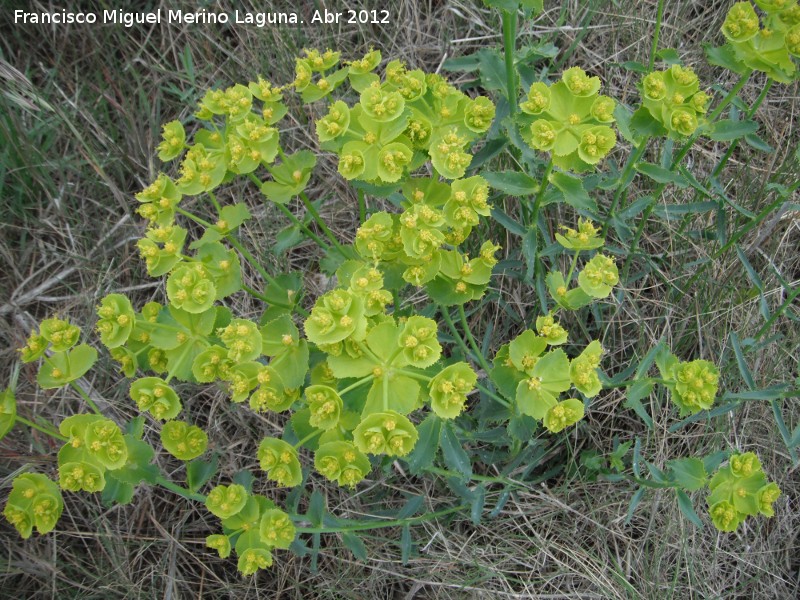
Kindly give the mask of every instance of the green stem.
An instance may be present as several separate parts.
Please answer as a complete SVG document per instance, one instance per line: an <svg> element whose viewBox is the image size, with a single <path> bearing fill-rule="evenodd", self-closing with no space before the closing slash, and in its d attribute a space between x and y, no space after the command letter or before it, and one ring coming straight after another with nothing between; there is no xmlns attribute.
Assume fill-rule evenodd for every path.
<svg viewBox="0 0 800 600"><path fill-rule="evenodd" d="M506 485L522 487L528 487L523 484L508 479L504 477L496 477L473 474L470 477L471 480L502 484ZM461 479L462 475L456 472L436 467L427 467L424 471L446 477L455 477Z"/></svg>
<svg viewBox="0 0 800 600"><path fill-rule="evenodd" d="M549 177L553 170L554 164L554 159L552 153L546 166L539 189L536 196L531 216L531 220L530 224L534 227L536 227L538 218L538 214L546 191L549 186Z"/></svg>
<svg viewBox="0 0 800 600"><path fill-rule="evenodd" d="M392 369L397 373L422 381L426 382L430 382L433 378L428 376L405 369L399 368L401 369Z"/></svg>
<svg viewBox="0 0 800 600"><path fill-rule="evenodd" d="M176 212L183 215L193 221L204 227L208 228L213 227L213 224L207 221L185 209L181 208L180 206L176 206L175 209Z"/></svg>
<svg viewBox="0 0 800 600"><path fill-rule="evenodd" d="M302 222L285 206L283 204L273 203L288 219L302 230L322 249L327 253L331 250L330 246L312 231ZM264 184L253 174L251 173L247 175L259 188Z"/></svg>
<svg viewBox="0 0 800 600"><path fill-rule="evenodd" d="M389 407L389 378L385 373L382 379L382 391L383 411L388 413Z"/></svg>
<svg viewBox="0 0 800 600"><path fill-rule="evenodd" d="M572 260L569 272L565 281L568 288L571 282L572 276L575 270L580 252L580 250L576 250Z"/></svg>
<svg viewBox="0 0 800 600"><path fill-rule="evenodd" d="M257 260L239 241L230 234L229 234L224 237L262 277L266 282L279 287L279 285L276 281Z"/></svg>
<svg viewBox="0 0 800 600"><path fill-rule="evenodd" d="M324 433L324 430L315 430L303 438L299 441L293 446L296 451L299 448L308 441Z"/></svg>
<svg viewBox="0 0 800 600"><path fill-rule="evenodd" d="M327 225L304 192L300 192L300 197L312 217L328 239L332 242L333 246L336 247L340 254L345 255L342 247L338 240Z"/></svg>
<svg viewBox="0 0 800 600"><path fill-rule="evenodd" d="M631 174L636 164L644 153L651 137L647 136L640 143L633 152L629 155L619 179L619 185L616 190L608 211L608 215L603 225L601 237L606 235L608 228L610 219L614 214L620 200L627 188L626 183Z"/></svg>
<svg viewBox="0 0 800 600"><path fill-rule="evenodd" d="M70 386L76 391L77 391L94 413L98 415L102 415L103 414L97 405L80 385L75 381L71 381Z"/></svg>
<svg viewBox="0 0 800 600"><path fill-rule="evenodd" d="M496 401L502 405L510 409L512 408L512 404L508 401L491 391L483 385L476 383L476 387L482 392Z"/></svg>
<svg viewBox="0 0 800 600"><path fill-rule="evenodd" d="M215 195L213 192L209 191L207 193L213 204L218 214L221 214L221 206L217 200Z"/></svg>
<svg viewBox="0 0 800 600"><path fill-rule="evenodd" d="M383 364L383 360L376 355L363 341L358 341L360 342L356 342L358 347L366 354L370 356L370 357L374 362L379 364Z"/></svg>
<svg viewBox="0 0 800 600"><path fill-rule="evenodd" d="M466 509L470 505L465 504L414 517L381 521L367 522L357 522L349 526L339 527L297 527L297 533L308 534L337 533L351 531L362 531L374 529L410 525L431 520Z"/></svg>
<svg viewBox="0 0 800 600"><path fill-rule="evenodd" d="M69 438L66 437L57 432L46 427L40 425L21 416L17 414L15 417L15 421L17 421L27 426L37 430L49 436L62 441L69 441Z"/></svg>
<svg viewBox="0 0 800 600"><path fill-rule="evenodd" d="M188 489L178 485L166 479L163 475L160 474L156 476L155 483L160 486L173 492L187 499L205 503L206 499L206 496L202 494L194 492Z"/></svg>
<svg viewBox="0 0 800 600"><path fill-rule="evenodd" d="M478 361L487 374L491 371L491 367L486 360L476 342L470 329L463 304L458 305L459 316L468 342L472 348Z"/></svg>
<svg viewBox="0 0 800 600"><path fill-rule="evenodd" d="M504 48L507 96L510 110L510 116L513 118L517 112L518 89L514 61L514 54L516 43L517 15L516 11L510 11L502 10L501 13Z"/></svg>
<svg viewBox="0 0 800 600"><path fill-rule="evenodd" d="M648 72L653 72L658 45L664 10L664 0L659 0L658 4L656 22L654 33L649 60L649 67Z"/></svg>
<svg viewBox="0 0 800 600"><path fill-rule="evenodd" d="M366 219L366 204L364 191L360 188L357 192L359 211L359 220L360 224L364 223Z"/></svg>
<svg viewBox="0 0 800 600"><path fill-rule="evenodd" d="M461 349L465 359L468 359L471 353L461 335L456 328L454 323L447 309L442 305L438 305L438 308L443 318L449 327L454 338Z"/></svg>
<svg viewBox="0 0 800 600"><path fill-rule="evenodd" d="M341 396L373 380L375 375L369 375L359 380L347 387L342 390L336 392Z"/></svg>
<svg viewBox="0 0 800 600"><path fill-rule="evenodd" d="M787 296L785 301L782 304L763 325L756 334L756 339L760 339L769 329L777 319L794 301L800 294L800 285Z"/></svg>

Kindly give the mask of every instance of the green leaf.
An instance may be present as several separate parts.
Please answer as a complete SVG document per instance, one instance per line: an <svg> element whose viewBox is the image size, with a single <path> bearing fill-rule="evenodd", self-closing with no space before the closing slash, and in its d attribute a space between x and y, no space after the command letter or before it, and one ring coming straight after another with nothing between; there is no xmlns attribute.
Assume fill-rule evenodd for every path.
<svg viewBox="0 0 800 600"><path fill-rule="evenodd" d="M448 421L442 425L441 429L440 442L443 457L446 464L449 468L459 473L464 481L468 481L472 474L472 465L469 456L464 450L458 437L453 429L452 423Z"/></svg>
<svg viewBox="0 0 800 600"><path fill-rule="evenodd" d="M705 486L707 478L707 474L702 460L695 458L685 458L670 461L667 463L671 471L674 482L682 488L688 491L693 491L701 489Z"/></svg>
<svg viewBox="0 0 800 600"><path fill-rule="evenodd" d="M15 396L10 389L0 391L0 440L12 429L15 422L17 413Z"/></svg>
<svg viewBox="0 0 800 600"><path fill-rule="evenodd" d="M636 508L643 498L644 494L646 491L646 487L640 487L632 497L629 505L624 523L627 526L631 521Z"/></svg>
<svg viewBox="0 0 800 600"><path fill-rule="evenodd" d="M353 553L353 554L359 561L367 561L367 550L362 540L355 534L344 530L341 535L344 546Z"/></svg>
<svg viewBox="0 0 800 600"><path fill-rule="evenodd" d="M507 91L506 88L505 65L503 59L498 50L485 48L478 52L479 65L479 69L484 89L489 90L496 90L506 95Z"/></svg>
<svg viewBox="0 0 800 600"><path fill-rule="evenodd" d="M653 381L646 379L638 381L629 387L626 396L625 407L634 410L639 417L644 421L648 428L653 429L653 423L652 419L643 405L641 400L650 394L654 387Z"/></svg>
<svg viewBox="0 0 800 600"><path fill-rule="evenodd" d="M521 236L525 235L526 231L525 227L498 208L493 208L491 212L493 218L505 228L510 233L517 236Z"/></svg>
<svg viewBox="0 0 800 600"><path fill-rule="evenodd" d="M419 425L417 429L419 437L415 447L406 460L408 464L410 472L416 476L432 465L436 452L439 447L440 433L442 421L439 417L434 414L429 414L423 422Z"/></svg>
<svg viewBox="0 0 800 600"><path fill-rule="evenodd" d="M635 169L658 183L665 184L672 183L682 189L688 187L688 181L680 174L652 163L643 162L635 165Z"/></svg>
<svg viewBox="0 0 800 600"><path fill-rule="evenodd" d="M744 74L749 68L739 61L732 46L729 43L719 47L715 47L705 44L703 44L708 62L713 65L721 67L740 75Z"/></svg>
<svg viewBox="0 0 800 600"><path fill-rule="evenodd" d="M750 390L756 389L755 383L745 360L738 335L734 332L731 332L729 338L734 351L735 356L738 368L744 381Z"/></svg>
<svg viewBox="0 0 800 600"><path fill-rule="evenodd" d="M42 389L54 389L65 385L82 377L93 365L97 359L97 350L85 344L81 344L68 351L55 353L42 363L37 376L37 382Z"/></svg>
<svg viewBox="0 0 800 600"><path fill-rule="evenodd" d="M749 120L740 120L724 119L714 123L707 135L711 139L715 141L731 141L745 136L751 134L755 134L759 126L757 122Z"/></svg>
<svg viewBox="0 0 800 600"><path fill-rule="evenodd" d="M406 415L419 407L419 399L420 387L418 382L406 375L391 375L386 389L388 396L388 409ZM362 413L362 419L370 414L384 411L384 402L383 397L385 376L375 379L368 394L366 403Z"/></svg>
<svg viewBox="0 0 800 600"><path fill-rule="evenodd" d="M549 181L559 190L563 193L564 199L567 203L577 209L597 212L597 206L594 200L589 196L584 187L581 179L561 172L554 172L549 177Z"/></svg>
<svg viewBox="0 0 800 600"><path fill-rule="evenodd" d="M492 188L499 190L508 195L515 196L528 196L537 193L539 185L535 180L526 174L516 171L504 171L500 172L483 172L482 175L488 182Z"/></svg>
<svg viewBox="0 0 800 600"><path fill-rule="evenodd" d="M679 508L686 518L699 528L703 528L703 524L693 507L690 499L686 493L682 490L676 489L677 500Z"/></svg>
<svg viewBox="0 0 800 600"><path fill-rule="evenodd" d="M114 475L115 472L105 472L105 486L102 491L101 500L105 506L110 507L116 504L122 505L128 504L132 501L134 492L134 485L118 480Z"/></svg>
<svg viewBox="0 0 800 600"><path fill-rule="evenodd" d="M191 491L196 492L206 483L210 480L217 471L218 467L218 458L215 454L210 461L205 461L197 459L188 463L186 469L186 473L187 485Z"/></svg>
<svg viewBox="0 0 800 600"><path fill-rule="evenodd" d="M319 490L314 490L311 495L306 516L314 527L322 527L324 516L326 511L325 506L325 499Z"/></svg>
<svg viewBox="0 0 800 600"><path fill-rule="evenodd" d="M746 134L744 137L745 142L752 147L757 150L767 153L774 153L774 148L756 134Z"/></svg>
<svg viewBox="0 0 800 600"><path fill-rule="evenodd" d="M401 561L403 565L407 565L409 561L413 544L410 529L410 524L406 524L402 529L400 547L401 545Z"/></svg>
<svg viewBox="0 0 800 600"><path fill-rule="evenodd" d="M158 476L159 471L157 466L151 463L155 455L153 448L148 444L129 434L123 436L128 452L128 457L126 463L121 468L108 472L116 479L121 482L135 486L144 481L151 484L154 484Z"/></svg>

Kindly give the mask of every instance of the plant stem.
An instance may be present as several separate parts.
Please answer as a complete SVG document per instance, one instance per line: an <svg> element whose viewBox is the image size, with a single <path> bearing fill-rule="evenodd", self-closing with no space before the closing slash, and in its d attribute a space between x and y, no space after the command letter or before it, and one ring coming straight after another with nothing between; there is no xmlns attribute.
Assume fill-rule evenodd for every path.
<svg viewBox="0 0 800 600"><path fill-rule="evenodd" d="M350 526L340 527L297 527L297 532L305 534L337 533L351 531L363 531L373 529L410 525L431 520L466 509L468 505L465 504L414 517L381 521L367 522L356 522Z"/></svg>
<svg viewBox="0 0 800 600"><path fill-rule="evenodd" d="M342 390L336 392L341 396L371 381L375 378L374 375L369 375L359 380L347 387Z"/></svg>
<svg viewBox="0 0 800 600"><path fill-rule="evenodd" d="M321 217L305 193L301 191L300 197L309 213L326 236L344 257L343 249L338 240Z"/></svg>
<svg viewBox="0 0 800 600"><path fill-rule="evenodd" d="M476 387L482 392L496 401L502 405L510 409L512 408L512 404L508 401L491 391L483 385L476 383Z"/></svg>
<svg viewBox="0 0 800 600"><path fill-rule="evenodd" d="M79 384L75 381L70 381L70 386L79 393L92 410L92 411L98 415L103 415L102 411L101 411L97 405Z"/></svg>
<svg viewBox="0 0 800 600"><path fill-rule="evenodd" d="M640 143L633 152L629 155L619 179L619 185L616 190L608 211L608 215L603 225L602 230L601 237L605 237L608 229L610 219L614 214L620 200L627 188L626 183L631 174L635 165L643 155L650 138L648 135Z"/></svg>
<svg viewBox="0 0 800 600"><path fill-rule="evenodd" d="M325 431L320 429L312 432L304 437L293 446L296 451L299 448L308 441L321 434Z"/></svg>
<svg viewBox="0 0 800 600"><path fill-rule="evenodd" d="M461 349L465 359L468 359L471 353L461 335L456 328L454 323L447 309L442 305L438 305L438 308L443 318L449 327L454 338Z"/></svg>
<svg viewBox="0 0 800 600"><path fill-rule="evenodd" d="M461 322L467 339L475 354L478 361L487 374L491 371L491 367L486 360L476 342L470 329L463 304L459 304L458 309Z"/></svg>
<svg viewBox="0 0 800 600"><path fill-rule="evenodd" d="M389 378L385 373L382 379L382 397L383 411L388 413L389 407Z"/></svg>
<svg viewBox="0 0 800 600"><path fill-rule="evenodd" d="M326 243L295 216L287 207L282 204L277 203L273 203L288 219L302 230L322 249L327 253L331 250L330 246ZM263 183L254 174L250 173L249 177L254 183L260 187Z"/></svg>
<svg viewBox="0 0 800 600"><path fill-rule="evenodd" d="M401 368L399 369L394 369L395 372L402 374L406 376L426 382L430 382L433 378L416 372Z"/></svg>
<svg viewBox="0 0 800 600"><path fill-rule="evenodd" d="M206 499L206 496L202 494L194 492L188 489L178 485L166 479L163 475L159 474L156 477L155 483L160 486L173 492L187 499L205 503Z"/></svg>
<svg viewBox="0 0 800 600"><path fill-rule="evenodd" d="M509 105L510 115L513 118L517 112L518 89L514 61L514 54L516 42L517 16L516 10L512 11L501 10L501 14L504 46L507 96Z"/></svg>
<svg viewBox="0 0 800 600"><path fill-rule="evenodd" d="M49 436L62 441L69 441L69 438L66 437L55 431L38 424L23 417L17 414L15 417L15 421L17 421L27 426L37 430Z"/></svg>
<svg viewBox="0 0 800 600"><path fill-rule="evenodd" d="M213 192L209 191L207 193L213 204L218 214L221 214L221 206L217 200L216 197Z"/></svg>
<svg viewBox="0 0 800 600"><path fill-rule="evenodd" d="M550 158L546 166L539 189L536 196L531 216L531 226L536 227L539 211L546 191L549 186L549 177L553 170L554 164L554 159L551 152Z"/></svg>
<svg viewBox="0 0 800 600"><path fill-rule="evenodd" d="M648 71L652 72L654 68L656 54L658 47L661 25L662 25L665 0L659 0L657 10L656 22L655 27L649 60L649 67Z"/></svg>
<svg viewBox="0 0 800 600"><path fill-rule="evenodd" d="M504 477L496 477L473 474L470 477L471 480L515 486L524 487L526 485L508 479ZM463 476L459 473L436 467L428 467L424 471L447 477L455 477L460 479Z"/></svg>
<svg viewBox="0 0 800 600"><path fill-rule="evenodd" d="M366 219L366 206L365 195L363 190L359 189L357 192L359 211L359 220L360 224L364 223Z"/></svg>
<svg viewBox="0 0 800 600"><path fill-rule="evenodd" d="M569 272L565 281L568 288L571 282L572 276L577 265L578 258L581 250L576 250L572 260Z"/></svg>

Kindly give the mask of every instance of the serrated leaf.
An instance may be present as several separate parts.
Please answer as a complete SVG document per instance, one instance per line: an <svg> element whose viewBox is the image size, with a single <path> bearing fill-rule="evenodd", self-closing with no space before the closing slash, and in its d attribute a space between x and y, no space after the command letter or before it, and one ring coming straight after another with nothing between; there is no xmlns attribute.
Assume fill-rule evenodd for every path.
<svg viewBox="0 0 800 600"><path fill-rule="evenodd" d="M344 546L353 553L356 558L362 562L367 560L367 550L362 540L355 534L352 532L343 531L341 535Z"/></svg>
<svg viewBox="0 0 800 600"><path fill-rule="evenodd" d="M633 410L644 421L648 428L653 429L653 421L641 401L645 397L649 396L654 386L652 381L644 379L636 382L628 389L624 406Z"/></svg>
<svg viewBox="0 0 800 600"><path fill-rule="evenodd" d="M483 86L487 90L496 90L507 95L504 61L499 52L493 49L485 48L478 52L479 65L479 69Z"/></svg>
<svg viewBox="0 0 800 600"><path fill-rule="evenodd" d="M120 481L114 477L114 471L105 473L106 483L101 495L101 501L105 506L110 507L116 504L122 505L129 504L132 500L134 492L134 487L132 484Z"/></svg>
<svg viewBox="0 0 800 600"><path fill-rule="evenodd" d="M440 442L443 458L448 468L459 473L464 481L468 481L472 474L472 465L469 456L464 450L459 439L454 430L452 423L448 421L441 426Z"/></svg>
<svg viewBox="0 0 800 600"><path fill-rule="evenodd" d="M748 67L739 61L731 45L727 44L719 47L715 47L705 44L704 47L707 59L710 64L724 68L740 75L747 71Z"/></svg>
<svg viewBox="0 0 800 600"><path fill-rule="evenodd" d="M695 458L686 458L669 461L668 463L674 482L682 488L689 491L694 491L704 487L707 479L707 474L702 460Z"/></svg>
<svg viewBox="0 0 800 600"><path fill-rule="evenodd" d="M523 236L527 231L525 227L498 208L493 208L491 213L494 220L501 224L504 228L514 235L519 236Z"/></svg>

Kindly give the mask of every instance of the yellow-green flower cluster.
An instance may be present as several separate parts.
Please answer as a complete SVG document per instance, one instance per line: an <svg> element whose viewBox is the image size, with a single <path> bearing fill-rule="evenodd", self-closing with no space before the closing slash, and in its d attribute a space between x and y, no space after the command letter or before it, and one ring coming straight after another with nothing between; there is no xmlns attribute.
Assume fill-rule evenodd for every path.
<svg viewBox="0 0 800 600"><path fill-rule="evenodd" d="M204 453L208 444L208 436L202 429L195 425L191 425L183 421L172 420L165 423L161 431L160 438L165 449L172 455L180 460L185 461L193 460Z"/></svg>
<svg viewBox="0 0 800 600"><path fill-rule="evenodd" d="M717 394L719 382L719 371L713 363L700 359L681 363L674 355L670 354L658 366L666 386L670 389L672 402L680 409L680 415L693 414L712 408Z"/></svg>
<svg viewBox="0 0 800 600"><path fill-rule="evenodd" d="M8 522L15 527L23 539L29 538L34 526L39 534L44 534L53 530L62 513L64 504L61 492L56 484L44 475L35 473L24 473L14 478L11 491L8 497L3 513Z"/></svg>
<svg viewBox="0 0 800 600"><path fill-rule="evenodd" d="M174 418L182 409L181 401L177 394L165 381L157 377L144 377L132 382L129 392L129 396L136 404L140 411L146 411L158 420L169 420Z"/></svg>
<svg viewBox="0 0 800 600"><path fill-rule="evenodd" d="M60 424L59 430L68 440L58 453L59 483L64 490L96 492L103 490L106 483L105 472L119 469L125 465L129 454L128 448L122 432L114 422L99 415L80 414L69 417Z"/></svg>
<svg viewBox="0 0 800 600"><path fill-rule="evenodd" d="M23 363L29 363L44 358L37 375L37 384L44 389L51 389L61 387L83 376L97 360L97 351L87 344L77 344L80 337L80 328L59 317L42 320L38 331L32 331L23 347L19 349L21 359Z"/></svg>
<svg viewBox="0 0 800 600"><path fill-rule="evenodd" d="M520 122L523 139L534 149L551 153L555 165L563 169L578 172L588 171L603 159L616 144L616 135L611 126L615 121L613 114L616 104L610 97L599 94L601 83L599 77L590 77L579 67L573 67L563 72L561 80L549 86L542 82L535 82L529 89L526 100L520 103L522 114Z"/></svg>
<svg viewBox="0 0 800 600"><path fill-rule="evenodd" d="M776 81L788 84L797 78L797 67L792 58L800 58L800 8L795 0L754 0L764 14L760 17L753 5L746 1L733 4L727 14L721 30L737 59L748 68L761 71Z"/></svg>
<svg viewBox="0 0 800 600"><path fill-rule="evenodd" d="M360 94L360 102L351 107L342 101L332 102L327 113L316 122L317 133L323 148L337 153L339 157L339 172L344 178L380 183L394 183L429 159L437 173L448 179L462 178L473 157L467 152L469 144L488 130L495 116L495 107L487 97L471 98L458 90L437 74L427 74L420 70L409 70L403 62L395 60L386 65L384 81L371 72L380 61L380 53L373 51L363 59L350 63L351 83ZM326 77L313 84L313 69L308 60L301 58L296 83L302 86L305 101L312 101L322 97L319 93L306 94L305 90L324 83L326 95L344 79L341 73L347 71L347 67L335 72L335 82Z"/></svg>
<svg viewBox="0 0 800 600"><path fill-rule="evenodd" d="M273 562L272 552L277 549L287 549L296 538L296 529L288 514L278 509L272 501L261 495L248 493L244 486L237 484L216 486L207 496L206 506L211 513L221 519L223 533L210 535L206 539L206 546L216 551L221 558L227 558L234 549L238 557L238 569L244 575L253 575L260 569L265 569L271 566Z"/></svg>
<svg viewBox="0 0 800 600"><path fill-rule="evenodd" d="M316 470L329 480L337 482L340 486L353 488L370 472L371 466L368 457L350 441L332 441L320 445L315 454L314 462Z"/></svg>
<svg viewBox="0 0 800 600"><path fill-rule="evenodd" d="M584 402L576 398L560 399L561 395L573 387L587 398L595 397L602 388L599 377L599 364L603 350L598 341L591 342L580 355L570 360L562 349L546 349L566 342L565 333L551 315L537 319L538 334L532 330L526 330L509 343L502 346L495 357L491 377L501 393L513 402L520 413L541 421L549 431L556 433L580 421L584 415Z"/></svg>
<svg viewBox="0 0 800 600"><path fill-rule="evenodd" d="M758 457L752 452L732 455L727 465L719 469L709 482L709 494L707 498L709 514L715 527L721 531L732 532L749 516L763 515L771 518L774 514L773 505L780 495L781 491L775 483L767 480Z"/></svg>
<svg viewBox="0 0 800 600"><path fill-rule="evenodd" d="M642 104L654 119L666 129L670 137L681 138L692 135L702 122L708 108L709 96L700 90L699 81L693 69L675 64L665 71L654 71L645 76L641 82Z"/></svg>
<svg viewBox="0 0 800 600"><path fill-rule="evenodd" d="M302 481L302 471L297 452L295 448L283 440L268 437L262 440L259 446L257 455L262 470L266 471L268 478L282 487L294 487Z"/></svg>

